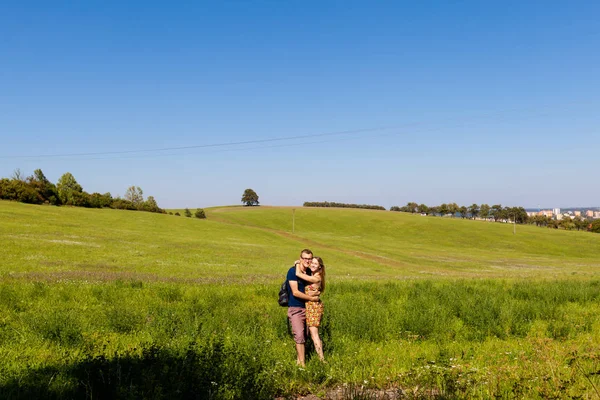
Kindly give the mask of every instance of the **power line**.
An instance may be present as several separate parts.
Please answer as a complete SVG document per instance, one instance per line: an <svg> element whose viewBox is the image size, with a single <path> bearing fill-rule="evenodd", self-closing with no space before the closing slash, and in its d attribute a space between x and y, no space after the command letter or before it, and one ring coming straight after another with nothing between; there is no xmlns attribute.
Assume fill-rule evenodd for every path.
<svg viewBox="0 0 600 400"><path fill-rule="evenodd" d="M236 148L214 149L210 151L200 153L196 152L152 154L121 156L117 154L113 157L73 158L62 158L70 160L111 160L130 159L151 158L176 156L201 155L229 152L255 150L259 150L275 148L280 148L309 145L357 140L363 139L359 136L354 137L336 138L332 138L314 141L307 141L291 143ZM424 128L407 131L395 131L384 133L380 133L370 136L369 139L377 138L390 137L401 135L406 135L428 133L442 130L446 128L456 128L467 127L477 122L472 121L465 122L449 125L448 124L436 127ZM541 117L551 115L548 111L534 115L528 115L527 117ZM522 117L518 119L524 119L526 117ZM386 128L391 130L393 128Z"/></svg>
<svg viewBox="0 0 600 400"><path fill-rule="evenodd" d="M231 142L208 144L174 147L170 147L139 150L113 151L101 152L77 153L55 154L30 155L10 156L0 156L0 159L29 158L46 158L69 157L91 156L108 155L129 154L151 152L182 150L204 148L211 148L231 146L284 141L327 136L342 135L380 131L391 129L391 127L379 127L377 128L360 129L325 133L302 135L287 137L282 137L266 139L261 139L235 142Z"/></svg>
<svg viewBox="0 0 600 400"><path fill-rule="evenodd" d="M152 153L170 151L176 151L196 149L216 149L210 153L251 150L267 148L283 147L358 139L361 137L332 138L320 141L315 141L264 146L250 147L217 149L227 147L269 143L321 137L328 137L388 131L387 133L380 133L371 137L397 136L396 135L437 131L450 127L456 127L467 126L482 118L499 117L511 112L530 112L537 109L529 108L516 108L494 112L490 112L471 117L461 121L460 117L448 119L438 127L425 129L418 129L410 131L388 132L393 129L412 127L426 124L426 122L417 122L394 126L389 126L331 132L264 139L257 139L244 141L170 147L134 150L77 153L52 154L9 156L0 156L0 159L18 159L61 158L74 159L71 157L84 157L89 160L103 160L148 157L157 157L198 154L199 153L186 153L154 154L138 155L142 153ZM531 114L527 117L537 117L549 115L549 111L539 112ZM460 120L460 123L451 125L446 122ZM87 158L91 156L117 156L115 157L105 157ZM570 105L582 104L578 102L569 102Z"/></svg>

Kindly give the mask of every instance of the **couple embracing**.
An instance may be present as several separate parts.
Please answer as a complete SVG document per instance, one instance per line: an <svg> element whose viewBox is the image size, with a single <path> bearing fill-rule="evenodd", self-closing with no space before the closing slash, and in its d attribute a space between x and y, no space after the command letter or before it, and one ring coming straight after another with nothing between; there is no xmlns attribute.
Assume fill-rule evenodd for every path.
<svg viewBox="0 0 600 400"><path fill-rule="evenodd" d="M297 350L297 365L305 367L305 345L307 334L307 327L317 353L321 361L324 361L322 344L318 330L321 323L323 312L323 304L319 298L325 287L325 266L321 257L314 257L312 251L308 249L303 249L300 255L300 260L296 261L294 267L290 268L287 274L288 290L290 294L288 305L288 316Z"/></svg>

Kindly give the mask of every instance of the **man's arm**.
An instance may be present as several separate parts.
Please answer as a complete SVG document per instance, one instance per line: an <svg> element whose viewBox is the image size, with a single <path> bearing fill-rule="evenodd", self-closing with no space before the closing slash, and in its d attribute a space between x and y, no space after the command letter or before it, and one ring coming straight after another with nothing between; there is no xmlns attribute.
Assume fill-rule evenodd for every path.
<svg viewBox="0 0 600 400"><path fill-rule="evenodd" d="M308 301L318 301L320 297L316 296L310 296L306 294L301 292L298 288L298 284L297 281L294 281L290 280L289 282L290 288L294 297Z"/></svg>
<svg viewBox="0 0 600 400"><path fill-rule="evenodd" d="M308 282L313 283L318 283L322 280L318 277L316 277L309 275L308 275L302 272L299 264L296 264L296 276Z"/></svg>

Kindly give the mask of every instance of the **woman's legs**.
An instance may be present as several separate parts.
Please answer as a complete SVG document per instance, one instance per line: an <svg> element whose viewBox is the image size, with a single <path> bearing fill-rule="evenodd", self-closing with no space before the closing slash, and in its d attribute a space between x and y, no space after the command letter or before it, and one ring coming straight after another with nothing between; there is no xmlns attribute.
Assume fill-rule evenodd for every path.
<svg viewBox="0 0 600 400"><path fill-rule="evenodd" d="M321 361L324 361L324 357L321 339L320 339L318 331L318 327L309 327L309 331L317 353Z"/></svg>

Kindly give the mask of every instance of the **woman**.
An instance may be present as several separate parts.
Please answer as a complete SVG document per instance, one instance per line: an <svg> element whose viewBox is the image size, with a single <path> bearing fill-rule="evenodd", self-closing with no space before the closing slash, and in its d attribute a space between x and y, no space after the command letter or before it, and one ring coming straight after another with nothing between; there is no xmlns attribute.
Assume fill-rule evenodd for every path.
<svg viewBox="0 0 600 400"><path fill-rule="evenodd" d="M308 328L317 353L321 361L324 361L322 343L320 339L318 331L322 318L324 306L320 299L317 301L306 301L306 323ZM311 283L310 285L306 286L305 291L318 291L322 294L325 289L325 266L321 257L314 257L310 266L312 275L307 275L300 270L300 265L297 261L296 268L296 276L299 278Z"/></svg>

